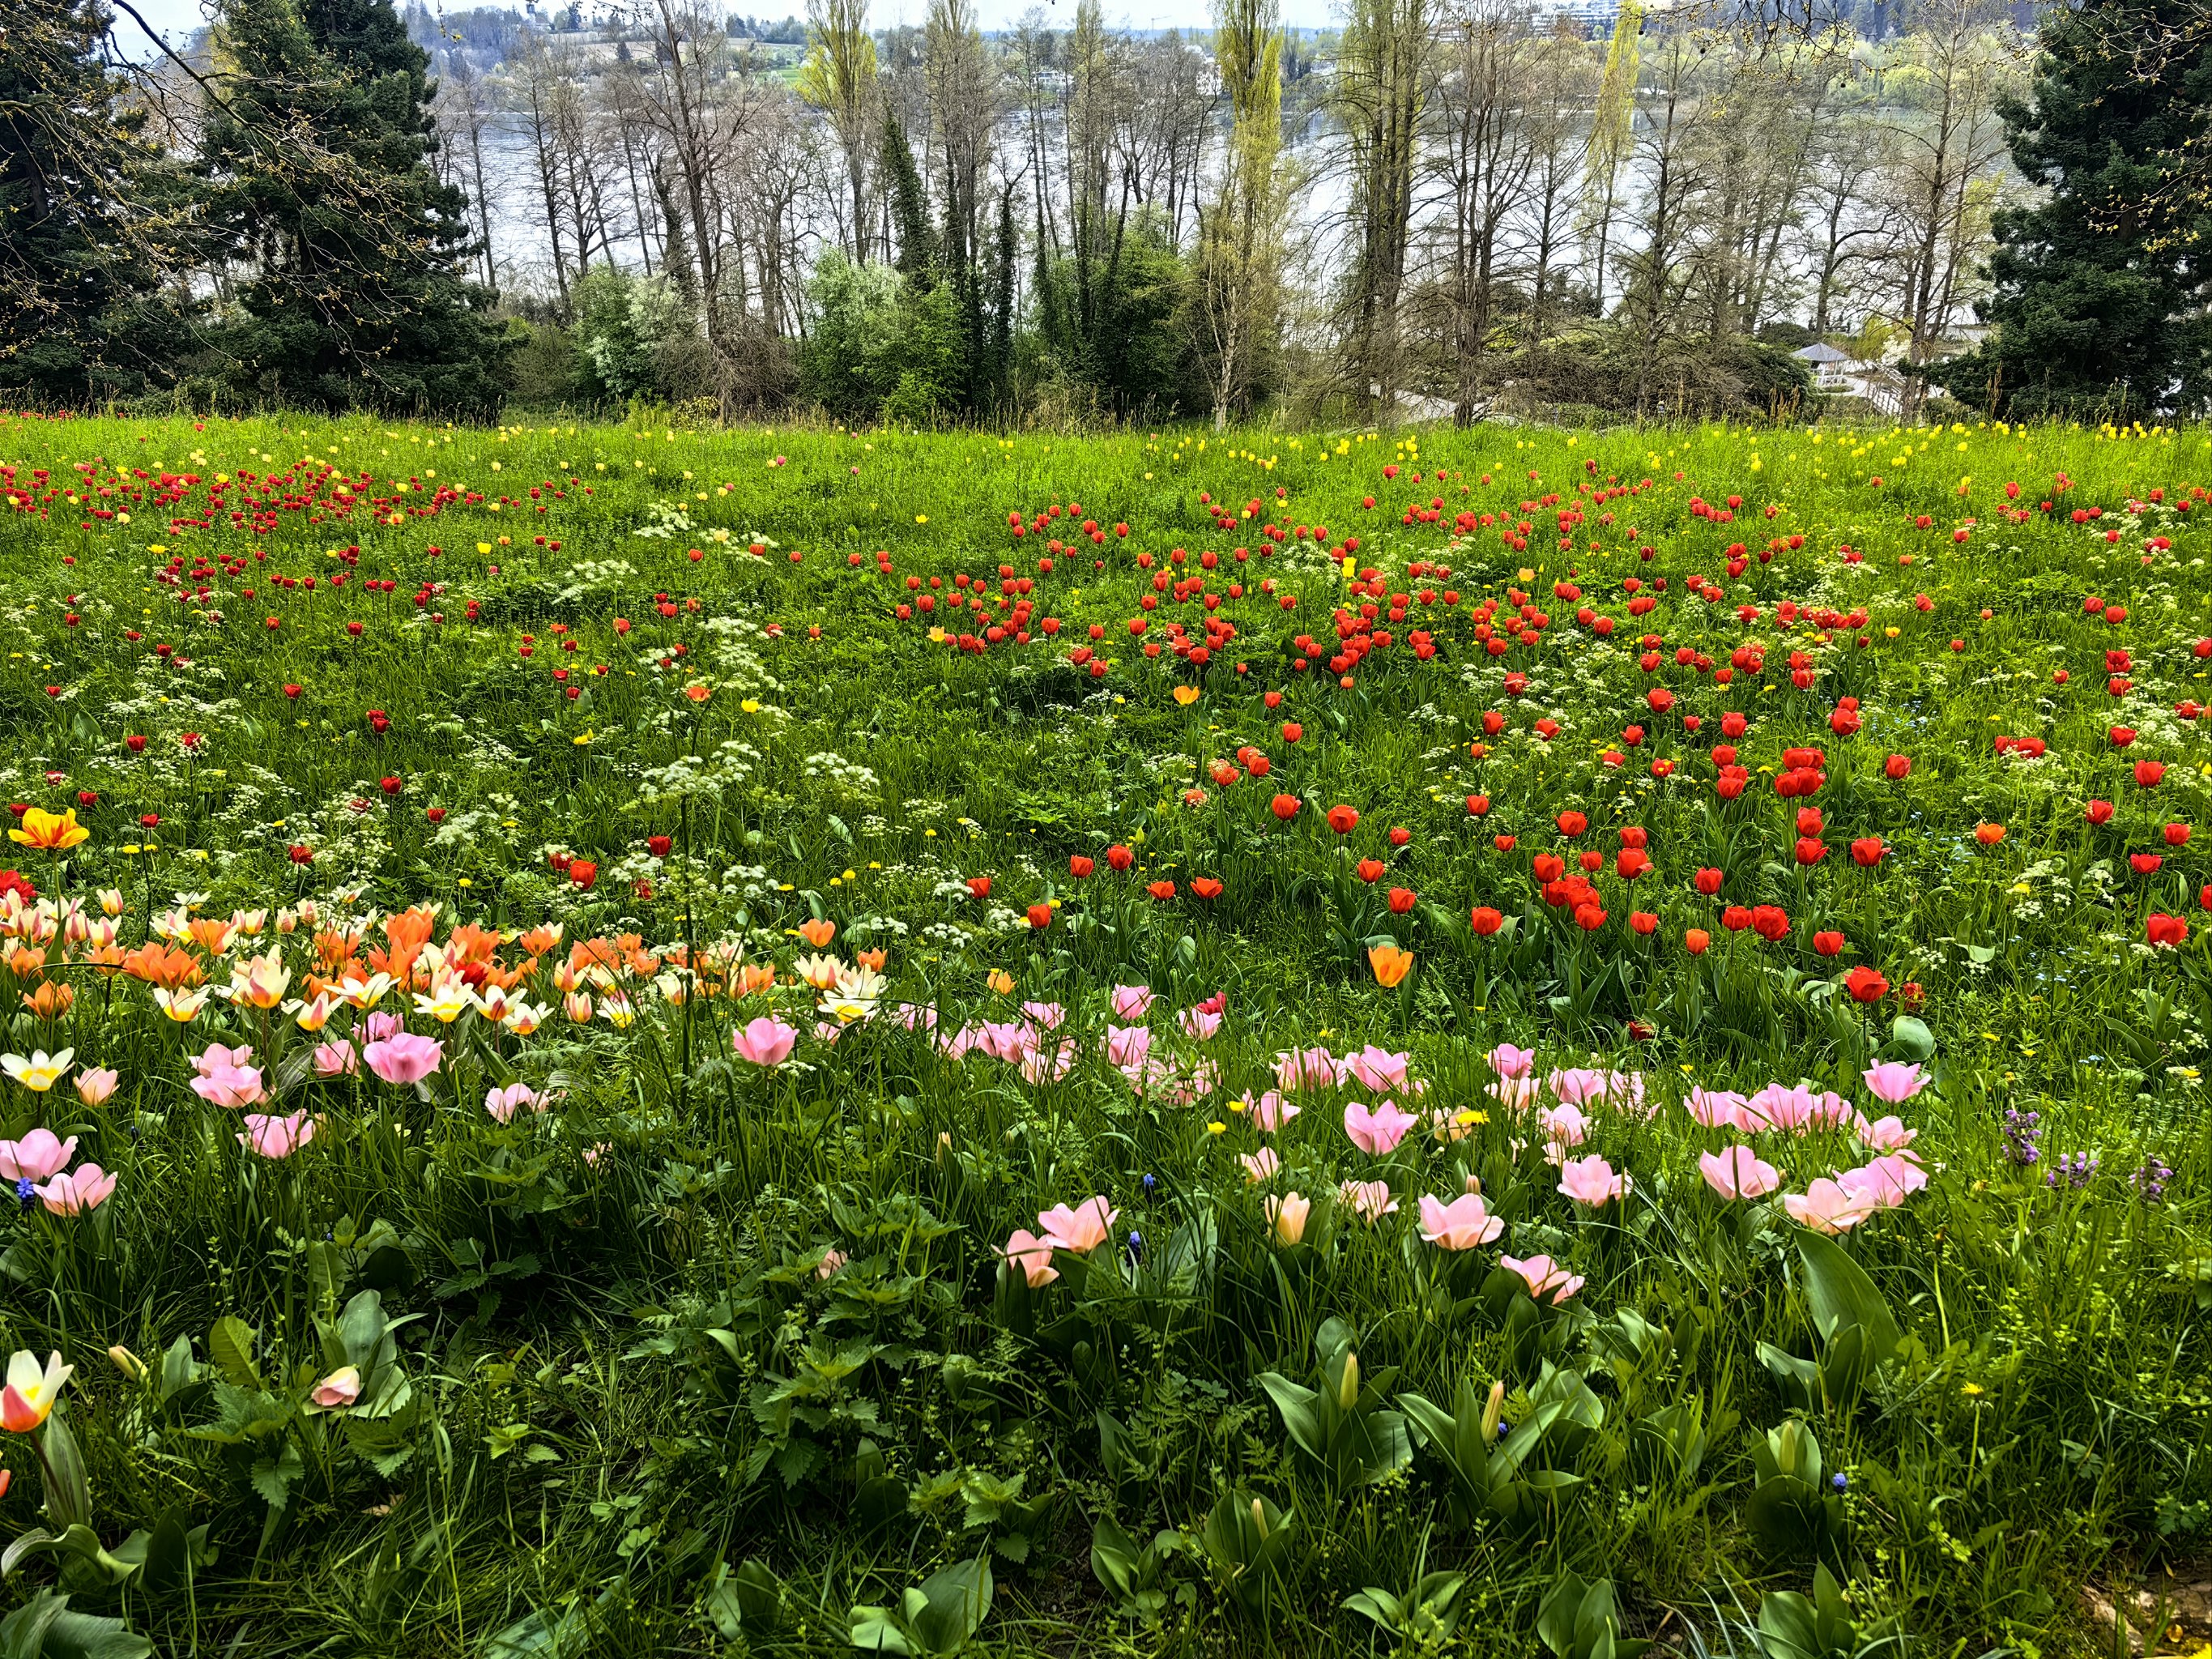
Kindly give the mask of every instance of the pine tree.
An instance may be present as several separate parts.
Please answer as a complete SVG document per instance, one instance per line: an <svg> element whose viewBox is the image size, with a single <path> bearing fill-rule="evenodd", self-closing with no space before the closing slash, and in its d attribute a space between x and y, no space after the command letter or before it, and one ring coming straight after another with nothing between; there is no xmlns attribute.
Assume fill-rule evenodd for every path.
<svg viewBox="0 0 2212 1659"><path fill-rule="evenodd" d="M485 313L492 295L462 274L471 249L464 194L434 177L427 56L410 41L388 0L225 0L216 33L232 96L211 117L201 163L210 185L210 223L219 237L217 255L242 275L217 333L232 386L246 396L331 410L352 407L488 420L500 409L507 340Z"/></svg>
<svg viewBox="0 0 2212 1659"><path fill-rule="evenodd" d="M2091 415L2111 419L2203 413L2212 403L2212 268L2203 258L2212 210L2193 204L2197 223L2177 225L2154 209L2178 160L2212 142L2212 54L2157 52L2156 42L2185 35L2203 0L2097 0L2079 9L2053 9L2045 24L2028 100L2000 105L2014 163L2025 178L2049 192L2039 204L1999 210L1992 223L1997 246L1989 265L1995 291L1980 313L1996 331L1978 350L1942 364L1934 375L1963 402L2015 417Z"/></svg>
<svg viewBox="0 0 2212 1659"><path fill-rule="evenodd" d="M0 34L0 395L76 406L140 392L161 379L175 352L177 318L160 294L164 274L185 262L178 235L188 207L187 179L145 136L146 112L131 97L128 80L108 67L103 51L111 18L99 0L18 0Z"/></svg>

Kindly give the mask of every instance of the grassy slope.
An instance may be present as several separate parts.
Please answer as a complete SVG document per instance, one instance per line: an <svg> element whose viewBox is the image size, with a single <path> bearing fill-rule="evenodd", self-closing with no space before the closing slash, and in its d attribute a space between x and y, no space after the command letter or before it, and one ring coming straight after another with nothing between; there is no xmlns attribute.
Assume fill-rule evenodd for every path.
<svg viewBox="0 0 2212 1659"><path fill-rule="evenodd" d="M1253 1377L1307 1376L1322 1322L1363 1332L1362 1363L1446 1401L1510 1368L1497 1326L1401 1227L1278 1274L1231 1154L1258 1138L1212 1108L1139 1102L1109 1070L1041 1088L872 1027L803 1053L813 1069L772 1082L725 1054L716 1017L539 1036L571 1090L559 1114L501 1131L452 1095L397 1106L372 1090L329 1091L330 1143L284 1166L247 1168L214 1112L185 1091L179 1036L121 984L60 1028L21 1018L9 1045L95 1055L125 1077L108 1107L46 1110L124 1185L90 1237L27 1218L11 1347L66 1343L109 1542L179 1504L224 1553L190 1609L141 1610L181 1647L242 1637L241 1651L468 1651L534 1607L590 1608L592 1652L702 1650L715 1563L759 1558L787 1578L805 1644L1000 1539L1000 1608L985 1637L1010 1649L1088 1647L1117 1627L1085 1561L1091 1516L1195 1531L1218 1493L1262 1491L1300 1519L1291 1586L1262 1615L1176 1565L1168 1632L1141 1650L1310 1650L1366 1627L1334 1610L1449 1564L1473 1574L1459 1641L1522 1653L1537 1597L1565 1565L1611 1571L1638 1629L1694 1625L1808 1577L1747 1534L1753 1443L1786 1407L1753 1346L1811 1351L1790 1232L1711 1200L1694 1158L1716 1142L1672 1104L1689 1082L1751 1088L1802 1075L1874 1106L1856 1073L1891 1036L1892 1002L1865 1013L1832 988L1845 965L1924 987L1939 1085L1906 1108L1939 1174L1854 1249L1920 1345L1875 1401L1817 1419L1829 1467L1851 1473L1844 1557L1869 1613L1897 1613L1927 1651L2051 1640L2067 1583L2110 1548L2131 1558L2207 1528L2202 951L2149 951L2152 911L2196 915L2205 741L2173 705L2203 696L2206 532L2172 512L2212 454L2198 434L1489 431L1422 441L517 430L499 435L359 422L0 425L0 464L373 476L364 495L419 503L441 487L509 498L394 525L310 508L221 531L171 528L173 507L80 528L76 508L0 518L8 583L3 704L18 740L0 789L57 806L82 787L94 839L70 860L70 890L120 888L127 940L181 891L205 911L356 891L363 908L434 899L467 917L795 952L790 929L813 914L885 949L899 994L943 1004L948 1023L996 1006L988 969L1097 1032L1101 987L1148 979L1173 1006L1225 994L1229 1019L1208 1047L1233 1093L1264 1086L1270 1055L1297 1042L1411 1047L1437 1099L1480 1105L1501 1038L1543 1048L1547 1064L1596 1054L1650 1074L1657 1120L1607 1117L1587 1148L1634 1174L1639 1200L1578 1221L1530 1152L1503 1176L1522 1194L1508 1249L1551 1248L1597 1327L1629 1308L1665 1325L1663 1345L1561 1328L1556 1357L1588 1370L1608 1412L1573 1460L1585 1478L1525 1531L1453 1526L1433 1467L1334 1493L1303 1465ZM247 1320L288 1362L311 1338L310 1243L349 1218L388 1221L418 1274L419 1449L389 1477L334 1451L265 1534L249 1458L147 1413L89 1359ZM1180 707L1134 645L1137 553L1224 555L1263 523L1360 538L1358 561L1418 592L1408 560L1445 560L1441 650L1360 664L1350 690L1288 666L1299 630L1322 631L1346 583L1296 542L1241 568L1300 599L1224 600L1239 636ZM1147 1236L1147 1269L1093 1287L1098 1322L1030 1350L993 1319L989 1246L1094 1190ZM1055 526L1017 543L1006 515L1075 501L1128 536L1066 556L1039 580L1055 643L975 655L888 615L909 576L1030 574ZM1586 936L1542 904L1528 873L1565 808L1648 830L1656 867ZM1708 1421L1738 1418L1693 1478L1655 1474L1632 1419L1700 1395ZM1826 747L1827 852L1811 871L1767 781L1793 742ZM1517 584L1552 616L1541 643L1493 661L1467 641L1470 608ZM1498 1193L1514 1138L1504 1113L1393 1182L1448 1192L1463 1158ZM1365 1170L1321 1109L1281 1138L1304 1188ZM1537 494L1650 479L1561 551ZM869 1533L851 1462L864 1435L909 1485L913 1510ZM1729 872L1725 897L1789 910L1776 946L1725 933L1690 872ZM1724 811L1708 751L1722 714L1751 716L1752 789ZM1865 606L1867 644L1778 628L1771 608ZM1718 580L1731 542L1802 536L1771 563L1686 601L1692 572ZM173 555L243 558L180 604L149 579ZM1766 671L1727 687L1673 663L1767 641ZM1403 995L1378 992L1365 945L1389 933L1422 965ZM1852 1155L1827 1139L1767 1151L1800 1185ZM1588 603L1625 619L1599 644L1551 592L1571 562ZM1492 527L1449 548L1454 514L1504 511L1534 526L1524 552ZM1216 788L1202 769L1243 744L1264 750L1268 779ZM2041 1113L2043 1164L2007 1161L2002 1113ZM760 1379L793 1379L820 1418L789 1437ZM1093 1413L1110 1409L1145 1449L1115 1478ZM1094 682L1065 661L1093 622L1115 661ZM1067 873L1113 840L1137 849L1129 876ZM1670 582L1648 617L1626 621L1620 581ZM2059 1153L2102 1161L2079 1188L2045 1189ZM2155 1156L2179 1172L2155 1207L2130 1174ZM547 866L557 849L598 863L580 896ZM1210 1265L1194 1286L1173 1276L1177 1231ZM1517 917L1518 931L1478 943L1474 905ZM1656 677L1620 641L1649 629L1665 647ZM1746 498L1727 525L1691 517L1690 501ZM808 1270L832 1243L854 1259L827 1285ZM1316 821L1334 802L1363 817L1341 842ZM1214 529L1199 493L1261 514ZM2125 769L2154 755L2173 768L2155 793ZM1267 809L1279 787L1308 803L1286 830ZM234 1021L231 1037L280 1046L283 1026ZM2116 698L2105 653L2124 648L2134 690ZM2034 760L1994 753L1992 737L2040 737ZM1840 696L1862 699L1863 732L1827 721ZM1023 908L1057 899L1051 932L1033 939ZM1407 526L1407 503L1441 499L1445 522ZM1884 861L1854 866L1851 839L1880 836ZM1842 956L1809 947L1815 925L1845 934ZM2124 623L2088 617L2083 596L2125 605ZM1710 930L1709 955L1684 953L1685 929Z"/></svg>

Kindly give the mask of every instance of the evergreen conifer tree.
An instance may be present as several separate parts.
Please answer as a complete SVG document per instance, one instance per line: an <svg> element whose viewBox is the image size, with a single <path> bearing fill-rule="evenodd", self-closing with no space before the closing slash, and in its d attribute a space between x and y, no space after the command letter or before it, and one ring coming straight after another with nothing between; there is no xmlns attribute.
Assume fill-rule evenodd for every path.
<svg viewBox="0 0 2212 1659"><path fill-rule="evenodd" d="M211 114L203 154L217 256L238 278L215 339L227 357L225 377L242 394L299 405L490 419L500 409L507 339L485 313L492 295L462 274L471 244L463 193L434 176L427 55L411 42L389 0L224 0L216 33L231 97Z"/></svg>
<svg viewBox="0 0 2212 1659"><path fill-rule="evenodd" d="M0 34L0 397L77 408L159 385L175 354L175 315L161 294L164 272L181 267L190 182L146 136L146 113L105 55L110 15L98 0L18 0Z"/></svg>
<svg viewBox="0 0 2212 1659"><path fill-rule="evenodd" d="M2203 255L2212 244L2212 204L2189 202L2179 223L2154 207L2178 160L2212 142L2212 54L2158 52L2158 41L2184 35L2202 0L2096 0L2048 12L2028 99L2001 106L2015 166L2048 194L2035 204L2002 210L1994 217L1993 295L1980 310L1996 331L1979 349L1942 365L1936 376L1962 402L2017 418L2049 415L2121 419L2203 412L2212 406L2212 270Z"/></svg>

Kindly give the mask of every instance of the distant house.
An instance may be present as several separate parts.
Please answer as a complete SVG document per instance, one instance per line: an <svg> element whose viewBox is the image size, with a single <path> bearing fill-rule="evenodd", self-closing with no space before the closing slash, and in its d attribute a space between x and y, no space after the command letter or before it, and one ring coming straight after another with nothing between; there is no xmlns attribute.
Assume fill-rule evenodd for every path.
<svg viewBox="0 0 2212 1659"><path fill-rule="evenodd" d="M1887 366L1861 361L1824 342L1817 342L1791 354L1813 368L1817 390L1828 395L1863 399L1884 416L1897 417L1905 412L1907 387L1903 377Z"/></svg>

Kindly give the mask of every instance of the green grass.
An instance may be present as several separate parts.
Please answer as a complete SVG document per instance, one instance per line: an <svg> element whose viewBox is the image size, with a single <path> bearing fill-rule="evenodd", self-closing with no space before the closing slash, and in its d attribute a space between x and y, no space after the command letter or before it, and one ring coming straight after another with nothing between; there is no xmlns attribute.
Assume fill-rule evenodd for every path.
<svg viewBox="0 0 2212 1659"><path fill-rule="evenodd" d="M1538 1611L1571 1577L1610 1580L1620 1635L1773 1655L1820 1564L1849 1596L1820 1651L2068 1652L2084 1577L2129 1581L2203 1552L2212 1522L2204 884L2208 786L2205 435L2057 430L1537 432L1060 438L558 427L483 432L297 420L0 422L7 796L90 830L66 853L13 848L24 878L116 928L40 942L35 911L8 948L6 1048L116 1071L111 1098L0 1084L8 1136L47 1126L119 1179L97 1209L4 1221L6 1341L76 1364L55 1419L83 1451L91 1531L17 1566L8 1595L128 1620L164 1654L838 1653L933 1573L987 1560L997 1583L976 1651L1302 1654L1390 1644L1348 1600L1441 1574L1416 1651L1589 1654ZM1689 1092L1802 1083L1913 1127L1928 1185L1826 1245L1781 1207L1713 1195L1698 1155L1750 1143L1790 1191L1867 1160L1847 1126L1796 1134L1700 1127ZM446 1047L420 1085L318 1075L312 1055L367 1016L300 1029L309 974L385 963L387 916L434 905L426 963L485 961L545 1018L529 1034L390 991L379 1008ZM1492 1049L1534 1048L1536 1077L1593 1066L1638 1073L1645 1109L1589 1105L1586 1143L1634 1187L1596 1210L1561 1195L1537 1118L1497 1097ZM1384 1157L1354 1147L1333 1087L1272 1136L1250 1121L1281 1051L1406 1053L1425 1121ZM246 915L247 932L180 944L210 984L274 951L288 987L166 1018L134 952L152 932ZM208 1045L251 1045L269 1113L313 1115L314 1139L283 1160L241 1148L240 1113L190 1088ZM998 1261L1009 1235L1096 1193L1119 1210L1110 1240L1032 1291ZM799 969L804 922L835 923L827 957L884 957L834 1043ZM1423 1243L1415 1208L1477 1178L1504 1236L1465 1253ZM1024 1001L1066 1011L1029 1068L931 1038L1021 1018ZM1008 617L1030 580L1029 638L959 648L956 575ZM6 1531L58 1522L28 1437L9 1437ZM1591 913L1547 902L1533 860L1601 854ZM1537 1308L1498 1257L1549 1255L1585 1281L1564 1307ZM775 1012L800 1034L783 1066L734 1055L732 1027ZM1107 1027L1147 1024L1156 1069L1140 1092L1107 1058ZM1476 627L1512 591L1546 620L1492 655ZM1893 1108L1860 1080L1879 1059L1924 1061L1925 1089ZM1337 612L1366 601L1391 643L1338 665ZM1330 1197L1344 1179L1384 1180L1400 1207L1371 1228ZM1818 793L1785 800L1773 781L1794 747L1823 750ZM1304 1240L1278 1241L1262 1200L1292 1189L1315 1200ZM498 1122L484 1096L518 1080L553 1102ZM1493 1382L1517 1471L1479 1450ZM350 1359L363 1392L330 1411L311 1392ZM1726 906L1778 908L1774 939L1723 925ZM1472 1486L1455 1486L1437 1416L1456 1413ZM1194 1040L1179 1015L1218 994L1219 1031ZM1154 989L1149 1017L1114 1016L1115 985ZM1395 990L1370 963L1388 943L1416 958ZM1238 1158L1272 1143L1284 1169L1255 1186ZM1624 877L1622 828L1643 830L1650 869ZM1717 791L1730 713L1743 792Z"/></svg>

